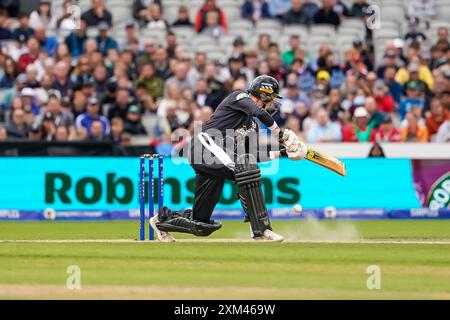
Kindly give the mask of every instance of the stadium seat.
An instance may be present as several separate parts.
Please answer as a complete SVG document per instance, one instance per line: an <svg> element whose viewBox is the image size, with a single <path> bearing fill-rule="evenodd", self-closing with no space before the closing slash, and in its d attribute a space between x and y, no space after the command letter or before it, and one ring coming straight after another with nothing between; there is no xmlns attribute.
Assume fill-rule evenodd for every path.
<svg viewBox="0 0 450 320"><path fill-rule="evenodd" d="M450 3L449 3L445 6L439 6L438 11L437 17L440 19L447 19L448 22L450 19Z"/></svg>
<svg viewBox="0 0 450 320"><path fill-rule="evenodd" d="M285 26L283 30L283 34L288 35L299 35L301 39L305 39L308 37L309 33L309 32L306 26L302 25L287 25L289 26Z"/></svg>
<svg viewBox="0 0 450 320"><path fill-rule="evenodd" d="M222 9L225 14L227 21L231 21L240 19L241 17L241 9L240 7L235 5L231 6L224 6L220 4L220 5Z"/></svg>
<svg viewBox="0 0 450 320"><path fill-rule="evenodd" d="M326 25L313 25L310 30L311 34L314 35L325 35L329 37L335 37L336 35L336 31L334 27Z"/></svg>
<svg viewBox="0 0 450 320"><path fill-rule="evenodd" d="M163 16L166 21L170 24L171 24L176 21L176 20L178 16L179 5L172 5L170 6L165 6L163 10Z"/></svg>
<svg viewBox="0 0 450 320"><path fill-rule="evenodd" d="M365 25L362 19L358 18L349 18L344 20L343 20L340 26L340 28L349 28L360 29L364 29L365 27Z"/></svg>
<svg viewBox="0 0 450 320"><path fill-rule="evenodd" d="M99 32L98 28L94 27L88 27L86 31L87 36L90 37L94 37L98 36Z"/></svg>
<svg viewBox="0 0 450 320"><path fill-rule="evenodd" d="M171 32L172 30L176 35L178 40L179 39L188 39L192 42L192 38L196 35L195 31L192 27L188 27L178 26L179 27L175 27L171 28Z"/></svg>
<svg viewBox="0 0 450 320"><path fill-rule="evenodd" d="M377 30L374 30L373 34L374 38L398 38L400 35L400 33L398 29L397 30L393 29L381 29Z"/></svg>
<svg viewBox="0 0 450 320"><path fill-rule="evenodd" d="M254 28L254 27L251 21L243 19L238 19L240 20L235 20L230 22L229 24L229 28L232 29L238 29L253 30Z"/></svg>
<svg viewBox="0 0 450 320"><path fill-rule="evenodd" d="M381 9L381 19L384 21L398 21L400 17L403 19L405 18L405 12L404 7L400 6L382 6Z"/></svg>
<svg viewBox="0 0 450 320"><path fill-rule="evenodd" d="M249 37L253 34L253 30L239 29L241 28L235 29L234 28L227 31L229 32L226 34L230 35L235 36L233 37L240 36L244 38L244 39Z"/></svg>
<svg viewBox="0 0 450 320"><path fill-rule="evenodd" d="M441 27L445 27L450 29L450 21L446 20L435 20L430 22L430 29L435 30L436 30Z"/></svg>
<svg viewBox="0 0 450 320"><path fill-rule="evenodd" d="M156 30L144 28L140 30L140 38L143 39L152 38L155 42L160 43L164 42L166 37L166 33L161 31L162 30Z"/></svg>
<svg viewBox="0 0 450 320"><path fill-rule="evenodd" d="M271 28L275 30L279 30L281 29L281 25L279 21L274 19L262 19L257 23L255 27L256 29L263 28Z"/></svg>
<svg viewBox="0 0 450 320"><path fill-rule="evenodd" d="M201 45L205 44L206 45L214 43L218 43L214 38L204 35L198 35L192 40L192 44L193 48L197 48Z"/></svg>
<svg viewBox="0 0 450 320"><path fill-rule="evenodd" d="M405 4L404 3L402 0L382 0L378 2L384 6L395 6L404 7Z"/></svg>
<svg viewBox="0 0 450 320"><path fill-rule="evenodd" d="M275 29L267 28L256 28L255 31L256 34L259 35L264 34L268 34L270 35L272 40L273 40L279 37L280 31Z"/></svg>
<svg viewBox="0 0 450 320"><path fill-rule="evenodd" d="M229 35L227 35L220 37L219 41L221 49L222 48L228 48L232 49L232 45L235 39L235 36L231 35L227 34Z"/></svg>
<svg viewBox="0 0 450 320"><path fill-rule="evenodd" d="M112 13L113 22L114 24L128 21L133 19L131 9L122 7L114 7L110 9L111 15Z"/></svg>
<svg viewBox="0 0 450 320"><path fill-rule="evenodd" d="M340 28L339 31L339 36L351 36L363 39L365 38L366 31L364 29L348 28Z"/></svg>
<svg viewBox="0 0 450 320"><path fill-rule="evenodd" d="M218 61L222 63L227 63L226 58L223 53L224 52L218 51L212 51L207 53L208 60L214 62L214 61Z"/></svg>

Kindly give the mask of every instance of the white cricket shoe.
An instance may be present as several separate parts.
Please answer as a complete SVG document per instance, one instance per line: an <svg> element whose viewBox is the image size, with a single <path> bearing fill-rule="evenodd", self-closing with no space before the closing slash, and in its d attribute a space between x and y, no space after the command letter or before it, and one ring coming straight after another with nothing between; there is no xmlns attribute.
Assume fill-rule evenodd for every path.
<svg viewBox="0 0 450 320"><path fill-rule="evenodd" d="M280 242L284 241L284 237L268 229L266 229L263 234L264 235L257 237L252 238L257 241L267 241Z"/></svg>
<svg viewBox="0 0 450 320"><path fill-rule="evenodd" d="M149 219L150 225L154 231L157 237L160 242L175 242L175 238L167 232L161 231L157 228L156 223L159 222L158 217L158 215L156 215Z"/></svg>

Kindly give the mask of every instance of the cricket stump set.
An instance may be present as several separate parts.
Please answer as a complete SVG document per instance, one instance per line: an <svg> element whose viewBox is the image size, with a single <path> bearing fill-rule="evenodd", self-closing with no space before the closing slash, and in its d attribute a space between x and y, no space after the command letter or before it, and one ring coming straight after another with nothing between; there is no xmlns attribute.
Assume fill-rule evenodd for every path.
<svg viewBox="0 0 450 320"><path fill-rule="evenodd" d="M164 181L163 171L164 165L164 159L162 155L156 154L145 154L140 156L139 179L139 191L140 213L140 228L139 237L140 241L145 241L146 217L146 192L145 188L146 182L146 159L148 166L148 221L154 216L155 205L154 200L155 195L154 190L155 185L154 180L154 163L156 158L158 162L158 168L157 185L158 195L157 206L158 210L163 207L164 189L163 191ZM154 240L154 232L149 223L148 224L149 240Z"/></svg>

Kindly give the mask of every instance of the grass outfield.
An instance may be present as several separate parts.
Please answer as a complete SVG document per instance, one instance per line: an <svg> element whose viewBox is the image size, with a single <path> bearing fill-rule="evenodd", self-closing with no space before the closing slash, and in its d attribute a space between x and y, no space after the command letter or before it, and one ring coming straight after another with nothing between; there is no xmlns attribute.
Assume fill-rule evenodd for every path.
<svg viewBox="0 0 450 320"><path fill-rule="evenodd" d="M131 239L137 237L138 227L137 222L4 222L0 224L0 299L28 298L147 299L369 299L450 299L450 221L292 221L274 221L274 229L288 238L286 243L217 242L141 243L126 242L120 243L101 242L95 243L48 243L30 240ZM235 221L224 221L224 227L213 235L215 239L248 239L248 225ZM81 290L66 289L67 269L71 264L81 267ZM366 272L368 265L378 265L381 271L381 290L368 290L366 284L368 276ZM354 242L360 240L383 240L383 243ZM318 241L323 240L336 243L304 242L309 240ZM6 242L6 240L27 240L32 242ZM177 238L193 238L188 236L177 236Z"/></svg>

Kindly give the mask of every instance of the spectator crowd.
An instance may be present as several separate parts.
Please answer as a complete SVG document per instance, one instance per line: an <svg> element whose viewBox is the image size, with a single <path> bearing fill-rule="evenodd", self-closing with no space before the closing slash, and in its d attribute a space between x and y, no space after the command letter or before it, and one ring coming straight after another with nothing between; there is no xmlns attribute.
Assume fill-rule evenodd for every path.
<svg viewBox="0 0 450 320"><path fill-rule="evenodd" d="M52 15L52 1L41 0L37 9L28 14L22 12L17 1L0 1L0 93L0 141L20 139L35 141L110 141L119 145L128 145L134 136L148 136L152 144L171 147L171 133L178 129L193 130L194 121L206 122L224 97L234 90L243 90L254 77L263 74L271 75L281 82L283 99L276 119L279 125L293 130L307 142L450 142L450 48L448 27L437 28L437 41L427 44L427 28L436 15L432 0L411 0L407 12L408 30L404 37L386 42L381 61L376 61L371 30L367 27L365 39L357 39L341 58L335 48L325 43L315 52L304 46L307 40L296 34L290 35L288 47L282 47L268 34L260 34L256 48L248 49L246 38L235 36L229 56L219 59L209 59L207 51L189 51L186 46L179 44L175 28L192 28L196 33L217 38L227 35L230 19L220 5L220 1L205 0L191 21L188 5L180 5L177 18L171 24L163 18L164 1L135 0L131 9L134 19L123 25L123 37L116 38L112 31L114 17L102 0L92 0L90 9L82 13L79 20L73 19L70 9L73 1L63 1L63 15ZM310 1L306 0L248 0L242 1L240 18L256 23L269 19L277 20L284 25L330 25L337 28L345 19L369 20L368 1L354 0L350 6L339 0ZM139 36L141 30L158 30L166 36L163 44ZM71 30L63 39L51 31ZM99 30L95 36L89 36L88 27Z"/></svg>

